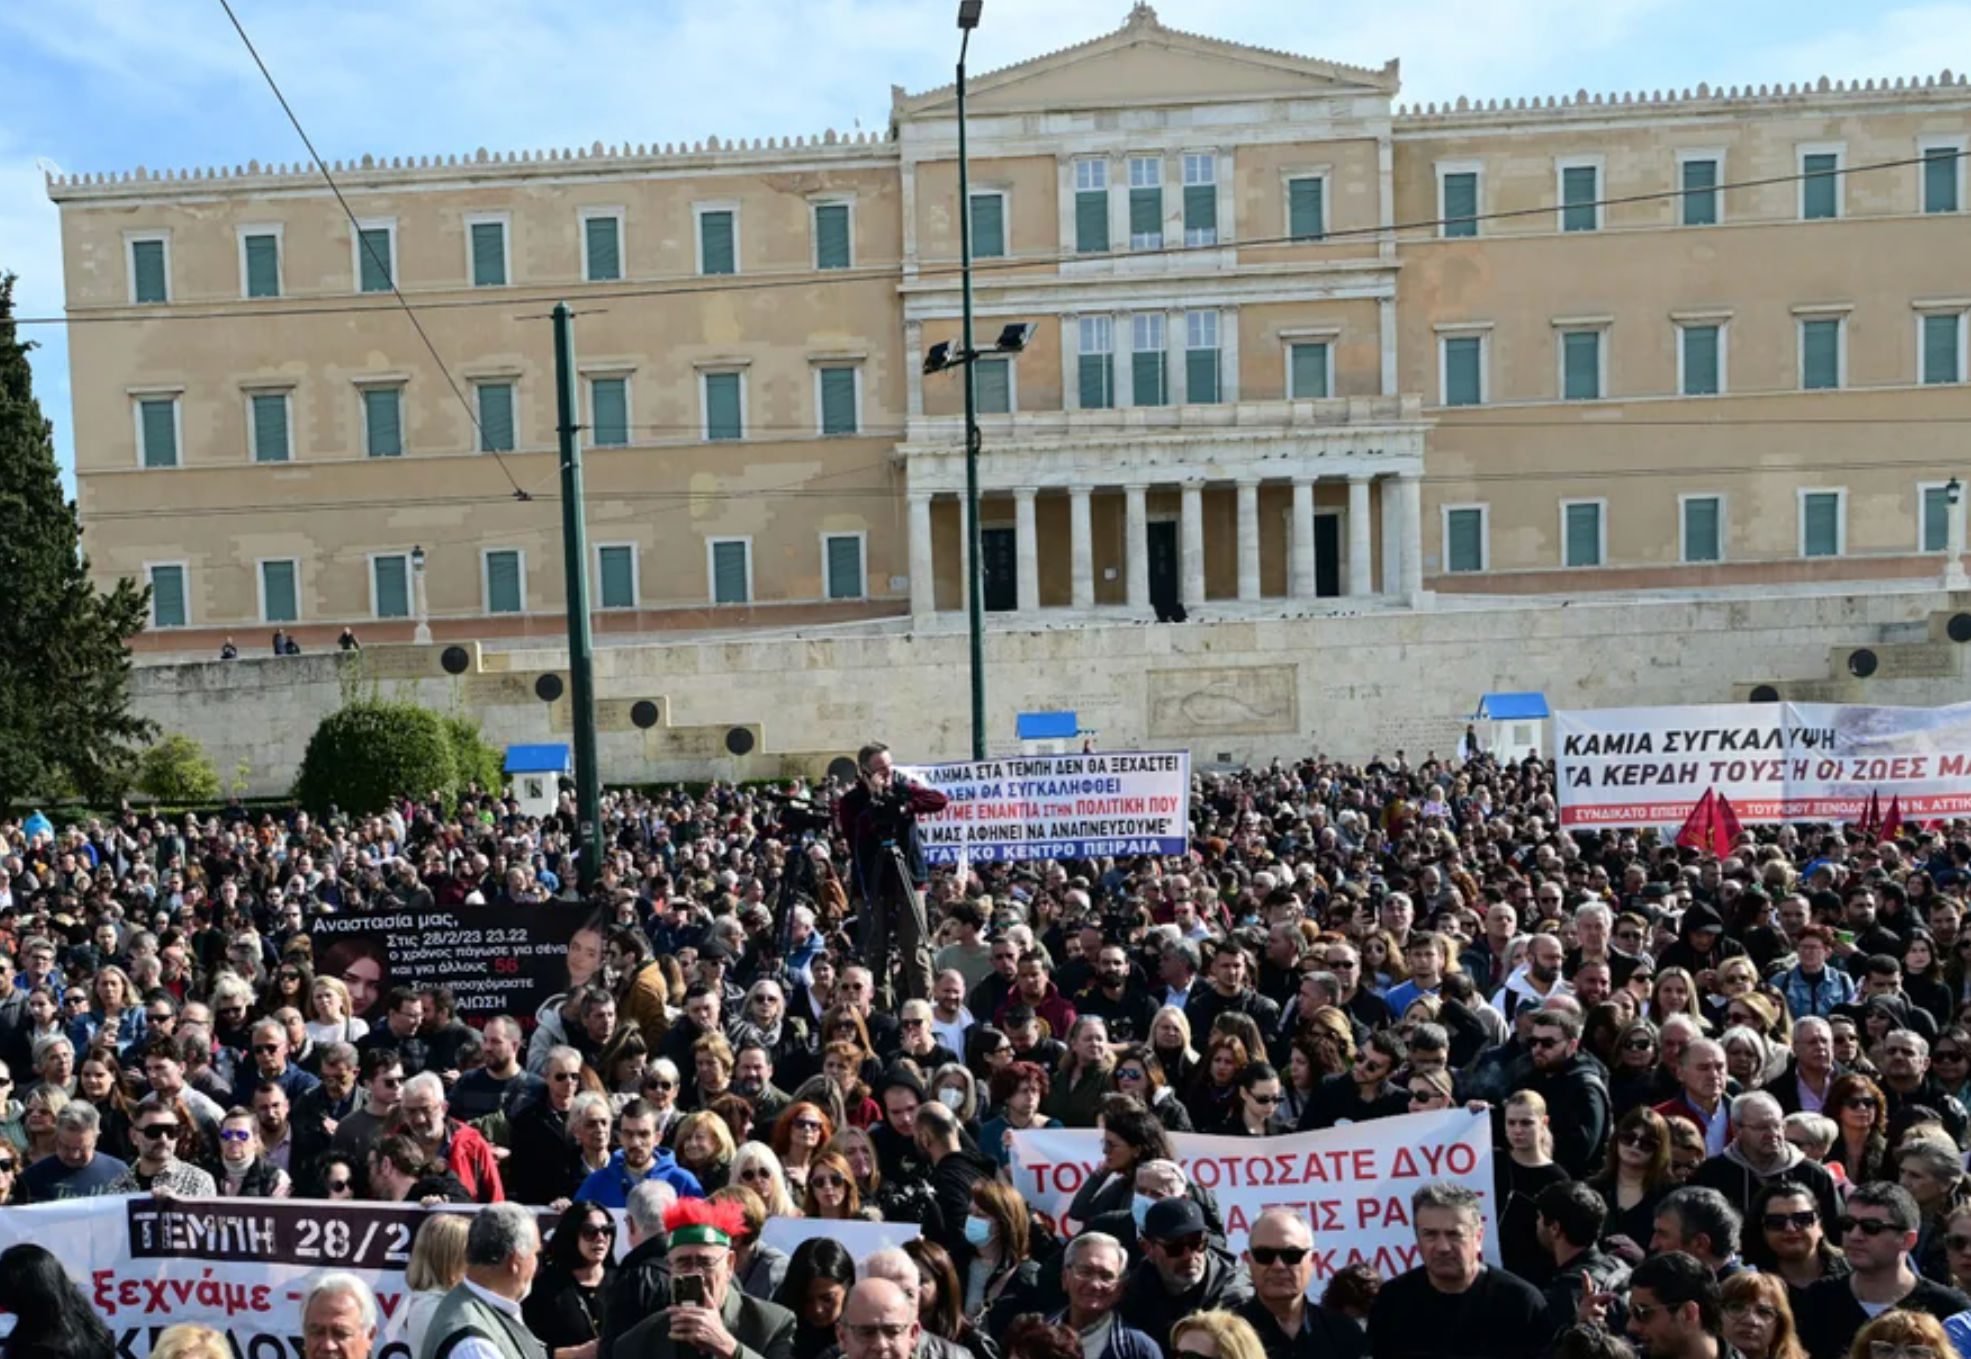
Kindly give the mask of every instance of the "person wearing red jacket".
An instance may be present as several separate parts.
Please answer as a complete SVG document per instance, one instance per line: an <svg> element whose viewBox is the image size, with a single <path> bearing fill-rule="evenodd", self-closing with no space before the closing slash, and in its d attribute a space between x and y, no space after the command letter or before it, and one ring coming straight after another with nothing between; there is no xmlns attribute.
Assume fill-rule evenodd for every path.
<svg viewBox="0 0 1971 1359"><path fill-rule="evenodd" d="M1036 1016L1047 1024L1052 1036L1065 1040L1077 1017L1075 1007L1051 980L1049 959L1040 951L1034 948L1022 955L1018 963L1015 984L995 1013L995 1023L1003 1027L1008 1012L1018 1006L1029 1006Z"/></svg>
<svg viewBox="0 0 1971 1359"><path fill-rule="evenodd" d="M441 1078L431 1071L410 1078L404 1085L398 1106L404 1132L415 1139L432 1163L446 1165L476 1203L487 1204L506 1200L496 1159L488 1142L474 1129L448 1117L448 1104Z"/></svg>

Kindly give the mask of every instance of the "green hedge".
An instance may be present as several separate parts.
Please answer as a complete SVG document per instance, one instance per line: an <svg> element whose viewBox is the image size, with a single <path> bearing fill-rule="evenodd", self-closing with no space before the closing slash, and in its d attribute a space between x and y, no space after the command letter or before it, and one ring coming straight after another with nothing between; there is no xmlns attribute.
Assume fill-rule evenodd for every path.
<svg viewBox="0 0 1971 1359"><path fill-rule="evenodd" d="M423 798L435 793L450 802L462 784L460 763L446 718L409 702L358 701L324 718L311 738L294 789L298 803L322 815L331 804L347 813L381 812L400 796Z"/></svg>
<svg viewBox="0 0 1971 1359"><path fill-rule="evenodd" d="M216 803L222 798L224 791L221 780L201 744L189 736L173 732L143 752L137 763L137 787L145 794L161 804L194 805Z"/></svg>

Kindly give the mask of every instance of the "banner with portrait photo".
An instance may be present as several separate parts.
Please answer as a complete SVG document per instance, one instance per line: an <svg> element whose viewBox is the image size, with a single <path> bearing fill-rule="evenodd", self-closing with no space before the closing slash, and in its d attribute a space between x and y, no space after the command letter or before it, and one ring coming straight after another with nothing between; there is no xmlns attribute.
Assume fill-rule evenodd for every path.
<svg viewBox="0 0 1971 1359"><path fill-rule="evenodd" d="M457 999L459 1018L475 1024L497 1014L510 1014L529 1027L541 1005L554 995L586 983L603 965L603 937L586 926L593 912L586 905L550 902L535 905L462 907L452 911L320 916L310 922L317 974L339 978L351 991L352 1012L374 1026L382 1021L386 996L395 986L447 985Z"/></svg>

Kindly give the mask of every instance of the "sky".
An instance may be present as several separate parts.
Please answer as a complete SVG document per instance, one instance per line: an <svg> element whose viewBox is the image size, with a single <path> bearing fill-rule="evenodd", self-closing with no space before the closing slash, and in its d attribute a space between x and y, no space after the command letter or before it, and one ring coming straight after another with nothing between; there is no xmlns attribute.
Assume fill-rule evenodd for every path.
<svg viewBox="0 0 1971 1359"><path fill-rule="evenodd" d="M885 128L893 83L915 92L949 82L957 49L954 0L234 0L236 12L323 155L338 158L760 136ZM1971 66L1971 0L1350 0L1157 0L1165 26L1361 66L1401 58L1404 102L1789 81L1923 75ZM0 5L0 271L16 272L18 315L61 314L59 219L43 188L44 166L69 173L301 160L305 154L216 0L5 0ZM988 0L969 64L974 75L1101 35L1127 18L1129 0ZM70 468L68 354L60 326L31 327L37 390Z"/></svg>

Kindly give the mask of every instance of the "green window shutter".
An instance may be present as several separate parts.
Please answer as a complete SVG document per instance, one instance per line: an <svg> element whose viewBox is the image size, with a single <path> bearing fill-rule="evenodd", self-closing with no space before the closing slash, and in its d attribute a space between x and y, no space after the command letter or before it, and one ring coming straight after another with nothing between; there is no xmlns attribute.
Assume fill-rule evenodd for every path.
<svg viewBox="0 0 1971 1359"><path fill-rule="evenodd" d="M702 271L705 275L728 275L736 272L734 214L730 211L706 211L699 216Z"/></svg>
<svg viewBox="0 0 1971 1359"><path fill-rule="evenodd" d="M1111 356L1108 352L1079 355L1079 406L1083 409L1106 409L1113 405Z"/></svg>
<svg viewBox="0 0 1971 1359"><path fill-rule="evenodd" d="M627 379L619 377L593 379L591 383L592 417L591 443L599 447L625 446L630 443Z"/></svg>
<svg viewBox="0 0 1971 1359"><path fill-rule="evenodd" d="M1832 491L1806 494L1803 506L1803 555L1811 557L1840 555L1840 497Z"/></svg>
<svg viewBox="0 0 1971 1359"><path fill-rule="evenodd" d="M1684 527L1684 561L1689 562L1715 562L1721 560L1720 503L1716 497L1694 497L1683 501Z"/></svg>
<svg viewBox="0 0 1971 1359"><path fill-rule="evenodd" d="M1922 382L1926 384L1948 384L1960 381L1959 337L1963 322L1958 313L1926 314L1923 319Z"/></svg>
<svg viewBox="0 0 1971 1359"><path fill-rule="evenodd" d="M1129 225L1132 247L1137 249L1139 240L1155 237L1160 239L1162 229L1163 197L1161 187L1131 188L1129 195Z"/></svg>
<svg viewBox="0 0 1971 1359"><path fill-rule="evenodd" d="M1596 230L1598 223L1598 168L1593 166L1572 166L1563 169L1563 230L1569 232Z"/></svg>
<svg viewBox="0 0 1971 1359"><path fill-rule="evenodd" d="M1565 511L1565 565L1572 567L1592 567L1601 565L1600 531L1601 527L1601 507L1597 504L1569 504Z"/></svg>
<svg viewBox="0 0 1971 1359"><path fill-rule="evenodd" d="M1693 325L1681 327L1683 350L1683 395L1714 395L1720 392L1720 375L1719 352L1720 328L1715 325Z"/></svg>
<svg viewBox="0 0 1971 1359"><path fill-rule="evenodd" d="M1076 249L1078 253L1102 253L1110 250L1108 207L1108 194L1106 190L1087 190L1076 193Z"/></svg>
<svg viewBox="0 0 1971 1359"><path fill-rule="evenodd" d="M971 253L974 258L1003 257L1006 253L1004 214L1004 197L997 193L971 195Z"/></svg>
<svg viewBox="0 0 1971 1359"><path fill-rule="evenodd" d="M635 566L633 549L625 545L603 547L599 549L600 607L607 609L625 609L635 607Z"/></svg>
<svg viewBox="0 0 1971 1359"><path fill-rule="evenodd" d="M1186 404L1215 404L1221 400L1220 381L1220 350L1214 349L1186 349Z"/></svg>
<svg viewBox="0 0 1971 1359"><path fill-rule="evenodd" d="M1141 407L1161 406L1167 404L1165 355L1160 351L1136 351L1130 355L1134 405Z"/></svg>
<svg viewBox="0 0 1971 1359"><path fill-rule="evenodd" d="M1217 186L1213 184L1193 184L1184 187L1184 223L1187 242L1209 243L1215 240L1217 227Z"/></svg>
<svg viewBox="0 0 1971 1359"><path fill-rule="evenodd" d="M845 204L821 204L814 209L817 256L817 267L821 269L846 269L851 267L852 259L850 235L850 207Z"/></svg>
<svg viewBox="0 0 1971 1359"><path fill-rule="evenodd" d="M285 393L256 393L251 396L254 456L256 462L287 462L291 455L288 432L287 397Z"/></svg>
<svg viewBox="0 0 1971 1359"><path fill-rule="evenodd" d="M1289 235L1293 241L1318 240L1323 237L1323 182L1318 176L1289 180Z"/></svg>
<svg viewBox="0 0 1971 1359"><path fill-rule="evenodd" d="M401 410L401 389L394 387L370 387L363 390L367 452L369 457L395 457L402 455Z"/></svg>
<svg viewBox="0 0 1971 1359"><path fill-rule="evenodd" d="M1478 174L1473 171L1447 173L1443 176L1442 233L1446 238L1468 238L1478 236Z"/></svg>
<svg viewBox="0 0 1971 1359"><path fill-rule="evenodd" d="M737 373L709 373L704 376L707 438L713 440L737 440L743 438L743 424L741 394L741 375Z"/></svg>
<svg viewBox="0 0 1971 1359"><path fill-rule="evenodd" d="M1481 363L1482 359L1482 338L1475 336L1448 337L1443 343L1443 360L1445 367L1445 404L1451 406L1480 405L1483 397Z"/></svg>
<svg viewBox="0 0 1971 1359"><path fill-rule="evenodd" d="M512 384L503 383L483 383L477 387L480 427L480 452L506 452L515 449L514 396Z"/></svg>
<svg viewBox="0 0 1971 1359"><path fill-rule="evenodd" d="M400 555L374 557L373 564L376 617L385 619L409 617L411 612L407 557Z"/></svg>
<svg viewBox="0 0 1971 1359"><path fill-rule="evenodd" d="M177 443L176 414L176 402L173 398L140 401L140 420L143 438L143 465L148 468L176 467L179 462Z"/></svg>
<svg viewBox="0 0 1971 1359"><path fill-rule="evenodd" d="M130 243L134 279L135 301L141 304L168 302L168 285L164 242L160 240L141 240Z"/></svg>
<svg viewBox="0 0 1971 1359"><path fill-rule="evenodd" d="M159 628L184 627L187 622L186 597L183 567L175 566L156 566L151 568L150 579L152 590L152 626Z"/></svg>
<svg viewBox="0 0 1971 1359"><path fill-rule="evenodd" d="M1935 552L1948 550L1951 507L1944 487L1925 487L1922 496L1922 551Z"/></svg>
<svg viewBox="0 0 1971 1359"><path fill-rule="evenodd" d="M524 607L522 589L520 555L515 551L503 550L486 553L485 562L488 613L509 614L522 612Z"/></svg>
<svg viewBox="0 0 1971 1359"><path fill-rule="evenodd" d="M1447 569L1452 572L1475 572L1483 569L1483 511L1475 508L1451 509L1447 514L1447 545L1446 549Z"/></svg>
<svg viewBox="0 0 1971 1359"><path fill-rule="evenodd" d="M391 291L394 267L391 255L391 232L386 228L362 229L359 234L359 291L366 293Z"/></svg>
<svg viewBox="0 0 1971 1359"><path fill-rule="evenodd" d="M1003 358L978 359L973 365L975 403L980 414L1006 414L1011 412L1011 377L1010 360Z"/></svg>
<svg viewBox="0 0 1971 1359"><path fill-rule="evenodd" d="M278 623L293 622L298 618L295 566L294 562L287 560L261 562L261 566L265 612L263 621Z"/></svg>
<svg viewBox="0 0 1971 1359"><path fill-rule="evenodd" d="M749 602L747 583L747 544L739 541L726 541L713 544L714 602L720 604L744 604Z"/></svg>
<svg viewBox="0 0 1971 1359"><path fill-rule="evenodd" d="M272 234L255 234L245 237L244 248L246 272L246 290L248 298L268 298L280 296L279 238Z"/></svg>
<svg viewBox="0 0 1971 1359"><path fill-rule="evenodd" d="M1598 399L1602 394L1600 388L1600 346L1602 337L1599 331L1572 331L1563 333L1564 359L1564 398L1569 400Z"/></svg>
<svg viewBox="0 0 1971 1359"><path fill-rule="evenodd" d="M1684 225L1709 225L1717 223L1717 161L1704 159L1691 159L1682 163L1682 221Z"/></svg>
<svg viewBox="0 0 1971 1359"><path fill-rule="evenodd" d="M1818 153L1804 156L1802 170L1806 177L1803 183L1803 217L1808 220L1831 219L1839 215L1840 176L1836 173L1838 166L1838 156L1832 153Z"/></svg>
<svg viewBox="0 0 1971 1359"><path fill-rule="evenodd" d="M1840 321L1835 319L1805 321L1802 326L1802 387L1808 390L1834 389L1840 385Z"/></svg>
<svg viewBox="0 0 1971 1359"><path fill-rule="evenodd" d="M507 282L505 251L505 228L502 222L479 222L471 224L470 233L472 260L472 282L475 287L504 286Z"/></svg>
<svg viewBox="0 0 1971 1359"><path fill-rule="evenodd" d="M1323 399L1331 396L1328 380L1328 346L1324 343L1296 343L1290 347L1290 397L1301 399Z"/></svg>
<svg viewBox="0 0 1971 1359"><path fill-rule="evenodd" d="M822 434L827 435L850 435L857 432L855 389L856 385L856 370L851 367L832 367L820 369L821 417Z"/></svg>
<svg viewBox="0 0 1971 1359"><path fill-rule="evenodd" d="M622 278L622 267L619 219L612 215L597 215L584 219L584 235L587 253L587 280L592 281L613 281Z"/></svg>
<svg viewBox="0 0 1971 1359"><path fill-rule="evenodd" d="M1954 213L1959 211L1959 167L1963 153L1952 147L1932 147L1925 149L1923 171L1923 208L1926 213Z"/></svg>
<svg viewBox="0 0 1971 1359"><path fill-rule="evenodd" d="M837 535L827 538L826 555L828 578L826 583L828 599L858 599L864 596L862 553L862 540L856 536Z"/></svg>

